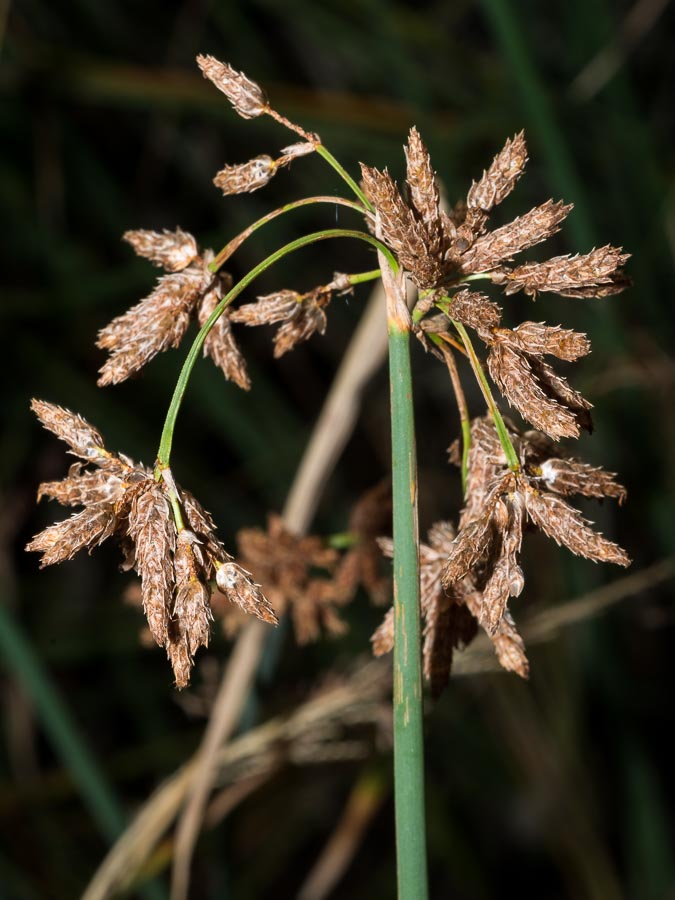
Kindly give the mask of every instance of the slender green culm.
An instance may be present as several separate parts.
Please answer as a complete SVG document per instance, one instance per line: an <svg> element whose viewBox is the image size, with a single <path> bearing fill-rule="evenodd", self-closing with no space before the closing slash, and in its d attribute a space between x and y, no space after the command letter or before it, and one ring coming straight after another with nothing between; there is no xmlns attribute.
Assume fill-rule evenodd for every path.
<svg viewBox="0 0 675 900"><path fill-rule="evenodd" d="M373 211L373 207L359 186L327 148L323 144L318 144L315 148L317 153L334 168L363 204L368 211Z"/></svg>
<svg viewBox="0 0 675 900"><path fill-rule="evenodd" d="M420 649L419 566L417 500L417 472L409 339L410 331L402 329L389 319L389 359L391 400L395 633L394 656L394 764L398 891L399 900L426 900L427 882L423 742L423 704Z"/></svg>

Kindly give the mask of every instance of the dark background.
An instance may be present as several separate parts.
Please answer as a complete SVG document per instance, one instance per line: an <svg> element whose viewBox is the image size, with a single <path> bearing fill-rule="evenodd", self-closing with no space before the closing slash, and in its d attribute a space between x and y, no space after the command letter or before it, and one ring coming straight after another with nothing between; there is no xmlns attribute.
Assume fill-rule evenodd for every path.
<svg viewBox="0 0 675 900"><path fill-rule="evenodd" d="M94 384L103 356L93 345L97 330L149 291L155 272L119 241L126 228L183 226L216 250L253 219L291 198L343 189L319 158L301 159L258 194L224 199L210 182L219 167L289 144L288 134L268 119L243 122L196 70L195 53L214 53L264 85L277 109L315 131L353 174L360 159L401 175L407 129L418 125L451 198L462 196L507 137L524 126L531 156L527 174L497 216L498 223L552 196L576 204L563 232L547 245L548 255L615 243L634 254L628 268L636 287L613 299L594 301L514 298L506 314L587 330L595 352L575 369L574 382L595 404L596 433L581 441L584 458L618 472L630 493L626 507L591 510L600 527L630 551L636 572L672 554L675 433L672 345L675 242L674 28L671 6L655 2L497 0L412 4L397 2L119 2L0 2L0 87L3 417L0 450L0 577L4 708L0 754L0 897L25 899L78 897L109 845L85 796L52 736L73 724L126 817L196 748L205 722L173 689L163 653L139 645L140 615L119 600L129 578L118 573L115 547L44 572L21 549L32 534L60 515L55 505L33 505L37 483L65 473L64 448L40 429L28 409L34 395L79 411L102 430L109 446L150 464L185 348L159 357L133 382L99 391ZM503 674L458 678L427 719L427 758L430 871L433 897L675 898L673 835L671 586L666 579L531 650L531 682ZM174 455L175 474L213 512L226 545L241 526L263 525L267 511L280 509L311 428L370 289L331 306L328 331L276 363L265 328L241 335L254 383L250 396L225 383L209 362L198 365L178 426ZM330 834L365 763L344 763L280 772L198 844L193 897L293 897ZM460 501L458 472L446 464L445 449L459 429L447 378L437 363L414 348L422 525L456 514ZM272 675L258 685L256 719L294 706L327 674L365 652L378 615L361 595L348 612L348 637L299 650L288 634ZM352 502L389 470L387 383L384 371L370 385L361 422L326 490L314 527L319 534L343 531ZM513 610L518 621L623 576L580 560L535 537L526 554L527 588ZM381 804L335 897L394 896L393 810L386 753L369 763L381 774ZM288 260L260 280L261 292L278 287L309 289L339 271L372 268L370 251L332 241ZM245 245L232 267L239 277L277 245L312 229L336 225L333 208L296 212ZM195 691L212 687L229 649L218 635L195 672ZM338 224L352 225L349 211L339 210Z"/></svg>

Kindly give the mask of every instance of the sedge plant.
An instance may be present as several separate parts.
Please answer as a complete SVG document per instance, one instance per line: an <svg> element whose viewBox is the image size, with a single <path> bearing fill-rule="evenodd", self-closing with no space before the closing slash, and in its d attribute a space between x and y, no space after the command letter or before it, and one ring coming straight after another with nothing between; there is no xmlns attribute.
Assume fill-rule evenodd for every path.
<svg viewBox="0 0 675 900"><path fill-rule="evenodd" d="M580 461L559 443L591 429L590 403L550 364L550 357L572 362L590 352L589 338L572 330L531 321L505 328L502 308L482 288L502 290L505 305L517 291L534 298L548 290L570 298L603 298L624 289L626 254L611 245L533 263L514 258L557 232L572 206L549 200L500 227L490 227L490 214L516 186L528 159L523 133L511 138L454 208L443 205L430 155L415 127L406 144L406 190L404 194L387 171L362 164L360 181L349 175L319 138L277 112L257 83L211 56L199 56L200 69L244 120L268 114L298 139L274 157L264 154L220 170L213 181L225 196L259 190L292 161L319 154L343 179L349 196L303 197L271 212L228 241L219 252L201 248L187 231L129 231L123 236L136 252L164 270L151 294L100 331L97 345L109 354L100 371L99 386L115 385L138 373L155 355L179 344L194 319L199 325L170 400L154 464L148 468L106 448L101 434L81 416L49 402L33 400L33 408L43 425L65 441L78 460L62 481L41 484L38 494L82 510L36 535L27 549L42 552L42 565L59 563L114 536L121 546L125 567L140 574L139 597L153 640L168 653L177 688L186 688L197 651L208 644L215 609L231 630L251 615L273 626L288 611L301 643L345 627L338 611L362 584L375 596L389 593L378 566L377 553L393 557L393 603L371 640L376 655L393 650L394 777L399 898L410 900L427 895L423 752L423 677L436 698L448 684L454 651L470 642L481 627L489 636L502 667L526 678L529 670L524 644L507 604L525 587L519 556L524 531L535 527L574 553L595 561L629 565L627 553L602 535L567 500L572 494L623 501L626 493L613 474ZM172 453L177 420L195 364L205 354L243 391L251 387L246 361L235 339L236 326L276 325L274 356L279 357L326 328L329 303L362 283L382 279L386 301L391 399L393 539L381 534L388 495L377 487L357 506L343 550L321 538L290 535L274 515L266 528L241 531L236 554L228 552L216 535L212 516L172 475ZM418 537L416 456L410 342L414 336L447 370L458 407L462 434L450 449L450 460L460 468L465 501L456 522L437 521L422 544ZM291 254L328 240L363 241L377 252L377 269L335 275L324 284L303 292L284 288L241 304L239 299L261 275ZM354 214L355 227L325 229L284 244L235 283L224 267L233 254L267 222L310 204L339 204ZM478 383L486 407L472 418L462 387L461 368ZM528 425L523 429L499 411L497 392Z"/></svg>

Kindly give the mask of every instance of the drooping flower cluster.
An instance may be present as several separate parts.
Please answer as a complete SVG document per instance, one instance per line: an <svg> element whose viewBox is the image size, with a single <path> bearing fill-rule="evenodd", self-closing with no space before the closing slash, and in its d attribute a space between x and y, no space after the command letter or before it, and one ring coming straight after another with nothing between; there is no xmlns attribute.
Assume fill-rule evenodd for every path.
<svg viewBox="0 0 675 900"><path fill-rule="evenodd" d="M64 480L40 484L37 496L56 499L65 506L83 506L82 511L41 531L27 546L28 550L42 552L41 567L71 559L82 549L92 550L110 537L118 538L124 555L123 569L135 569L141 577L143 607L154 642L166 649L179 688L186 687L197 648L208 645L212 616L209 602L213 578L230 602L267 622L278 622L273 609L249 573L232 559L216 536L213 520L192 495L175 484L167 469L159 482L151 471L123 456L106 451L101 434L80 416L45 401L33 400L32 407L42 424L69 445L71 453L93 467L86 470L81 462L75 463ZM177 521L171 506L177 506L187 525Z"/></svg>
<svg viewBox="0 0 675 900"><path fill-rule="evenodd" d="M232 286L231 277L226 273L213 274L208 267L214 255L209 249L200 254L194 236L178 228L175 232L129 231L123 237L139 255L164 268L167 273L159 278L157 285L150 295L122 315L113 320L99 332L97 346L110 352L109 358L100 370L99 386L119 383L136 373L160 352L179 345L194 318L202 325ZM245 390L250 387L245 361L233 337L226 308L205 340L204 354L210 356L228 378Z"/></svg>
<svg viewBox="0 0 675 900"><path fill-rule="evenodd" d="M354 290L347 275L335 273L333 280L329 283L302 294L292 290L281 290L269 295L258 297L256 302L242 305L231 313L232 321L251 326L255 326L282 323L274 338L274 357L278 358L317 332L323 335L326 329L327 321L324 309L330 302L334 293L343 294Z"/></svg>
<svg viewBox="0 0 675 900"><path fill-rule="evenodd" d="M444 688L450 673L453 648L466 645L475 635L478 624L488 633L502 666L527 678L529 669L523 643L507 607L509 599L520 595L525 583L519 557L524 529L530 524L576 554L592 560L626 566L631 562L624 550L591 528L591 524L564 498L576 494L600 499L609 497L623 503L626 493L613 474L563 454L553 441L537 431L521 434L509 423L509 434L520 461L520 472L510 471L491 418L487 417L472 420L465 503L457 533L450 523L438 523L429 531L429 544L421 544L421 609L424 620L424 672L436 696ZM372 638L376 656L393 648L394 621L392 608ZM386 555L393 553L390 540L380 541ZM450 451L455 462L460 463L456 444Z"/></svg>

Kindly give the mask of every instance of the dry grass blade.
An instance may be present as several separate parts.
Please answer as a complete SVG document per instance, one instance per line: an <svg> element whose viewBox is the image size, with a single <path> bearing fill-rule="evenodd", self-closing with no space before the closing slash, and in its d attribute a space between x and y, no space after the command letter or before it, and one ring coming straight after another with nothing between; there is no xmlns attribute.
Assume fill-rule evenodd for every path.
<svg viewBox="0 0 675 900"><path fill-rule="evenodd" d="M390 689L389 666L370 661L355 672L347 682L322 693L300 706L290 716L272 720L240 737L228 745L218 747L214 755L210 783L223 785L236 780L242 772L248 775L279 764L280 759L297 758L294 750L309 739L316 748L316 735L325 735L330 745L338 738L343 729L352 725L366 724L378 730L386 718L383 714L383 703ZM137 875L172 822L186 798L191 794L201 769L200 761L196 756L167 780L146 803L137 816L110 852L85 892L81 900L106 900L131 887ZM256 623L251 623L249 630L264 628ZM310 757L301 753L302 758L306 763ZM334 759L329 752L323 758Z"/></svg>
<svg viewBox="0 0 675 900"><path fill-rule="evenodd" d="M298 900L322 900L329 896L350 865L360 846L364 835L379 810L387 792L386 786L381 777L365 772L357 781L351 791L341 817L329 839L305 880L298 894Z"/></svg>

